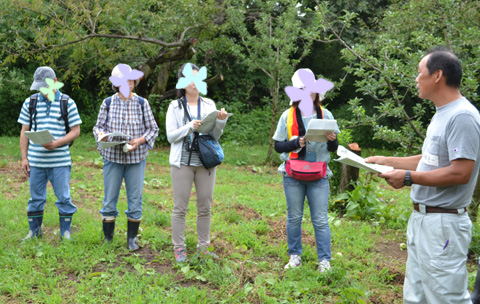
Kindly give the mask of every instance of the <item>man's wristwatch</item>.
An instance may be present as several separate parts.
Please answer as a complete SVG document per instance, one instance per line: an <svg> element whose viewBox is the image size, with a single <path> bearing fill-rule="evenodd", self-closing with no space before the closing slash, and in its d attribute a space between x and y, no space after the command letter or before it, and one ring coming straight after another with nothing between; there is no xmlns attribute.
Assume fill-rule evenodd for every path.
<svg viewBox="0 0 480 304"><path fill-rule="evenodd" d="M413 183L411 179L410 170L407 170L405 173L404 181L404 185L407 186L411 186Z"/></svg>

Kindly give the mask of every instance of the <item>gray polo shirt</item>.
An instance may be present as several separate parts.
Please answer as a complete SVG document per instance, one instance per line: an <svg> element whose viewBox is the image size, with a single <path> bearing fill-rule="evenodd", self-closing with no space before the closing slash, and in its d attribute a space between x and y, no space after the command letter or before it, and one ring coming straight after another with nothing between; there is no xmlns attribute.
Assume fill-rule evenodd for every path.
<svg viewBox="0 0 480 304"><path fill-rule="evenodd" d="M430 206L452 209L456 209L468 206L471 202L472 195L476 184L480 162L480 116L478 110L465 98L463 97L441 107L437 107L437 112L433 117L427 131L427 135L422 148L422 158L417 167L416 171L429 171L448 166L451 161L458 159L469 159L475 161L475 167L469 182L466 184L441 187L432 187L413 184L411 192L411 198L413 202L423 204Z"/></svg>

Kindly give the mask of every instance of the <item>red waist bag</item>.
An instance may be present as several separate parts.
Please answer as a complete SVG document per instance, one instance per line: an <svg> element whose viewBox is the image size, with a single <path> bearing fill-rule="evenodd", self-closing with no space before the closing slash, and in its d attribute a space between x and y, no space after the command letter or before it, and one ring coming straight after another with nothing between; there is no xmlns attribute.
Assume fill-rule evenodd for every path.
<svg viewBox="0 0 480 304"><path fill-rule="evenodd" d="M287 160L285 168L288 175L289 176L295 179L303 181L312 181L322 179L326 174L327 170L327 166L326 162L310 162L302 160Z"/></svg>

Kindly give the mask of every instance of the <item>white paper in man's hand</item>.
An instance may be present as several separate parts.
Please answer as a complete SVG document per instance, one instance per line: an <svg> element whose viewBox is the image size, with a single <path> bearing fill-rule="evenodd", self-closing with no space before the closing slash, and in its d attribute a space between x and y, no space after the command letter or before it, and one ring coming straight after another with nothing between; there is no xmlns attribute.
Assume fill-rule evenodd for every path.
<svg viewBox="0 0 480 304"><path fill-rule="evenodd" d="M43 130L41 131L36 131L38 132L32 131L26 131L24 132L25 136L29 139L34 143L40 145L47 144L54 140L54 138L52 134L47 130Z"/></svg>
<svg viewBox="0 0 480 304"><path fill-rule="evenodd" d="M340 158L334 160L342 163L354 167L376 173L385 173L393 170L395 168L388 166L380 165L378 164L366 163L364 159L356 154L350 151L343 146L339 145L337 150L337 154Z"/></svg>

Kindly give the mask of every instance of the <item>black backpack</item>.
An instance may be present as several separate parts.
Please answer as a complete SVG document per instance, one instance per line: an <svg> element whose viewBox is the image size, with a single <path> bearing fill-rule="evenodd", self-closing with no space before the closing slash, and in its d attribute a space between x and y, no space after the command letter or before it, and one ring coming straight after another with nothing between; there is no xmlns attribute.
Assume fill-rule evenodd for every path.
<svg viewBox="0 0 480 304"><path fill-rule="evenodd" d="M61 95L60 103L60 107L61 115L58 119L59 121L63 119L65 123L65 129L67 135L70 131L69 123L68 118L68 101L70 98L68 95L64 94ZM34 130L32 131L36 131L37 129L36 117L37 113L36 107L39 93L37 93L30 96L29 112L30 114L30 130L32 130L32 125L34 126ZM73 141L69 143L69 147L73 145Z"/></svg>

